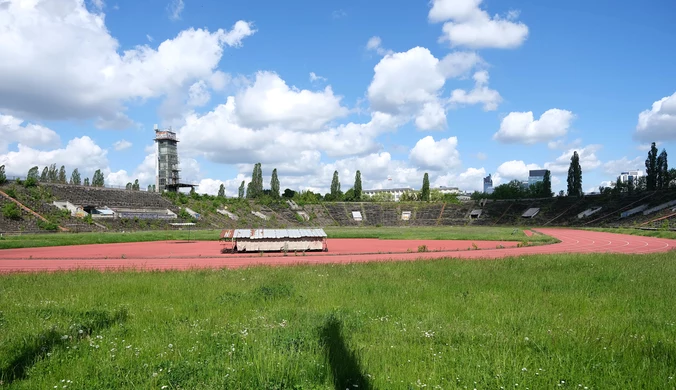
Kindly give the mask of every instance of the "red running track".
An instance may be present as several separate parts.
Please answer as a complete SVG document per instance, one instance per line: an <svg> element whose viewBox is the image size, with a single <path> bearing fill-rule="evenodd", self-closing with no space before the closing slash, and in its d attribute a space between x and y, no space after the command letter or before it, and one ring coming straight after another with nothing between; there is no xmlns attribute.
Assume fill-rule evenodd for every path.
<svg viewBox="0 0 676 390"><path fill-rule="evenodd" d="M0 273L84 269L109 270L134 269L141 270L209 268L234 268L258 265L278 265L344 263L443 258L489 259L537 254L570 253L627 253L642 254L666 252L676 249L676 240L664 239L609 233L552 228L536 230L562 241L555 244L518 248L516 242L444 240L388 240L366 239L332 239L328 240L329 252L298 254L267 253L263 257L256 254L220 254L220 242L154 242L92 245L0 250ZM426 245L431 252L417 252L419 245ZM476 245L481 250L474 250L472 244Z"/></svg>

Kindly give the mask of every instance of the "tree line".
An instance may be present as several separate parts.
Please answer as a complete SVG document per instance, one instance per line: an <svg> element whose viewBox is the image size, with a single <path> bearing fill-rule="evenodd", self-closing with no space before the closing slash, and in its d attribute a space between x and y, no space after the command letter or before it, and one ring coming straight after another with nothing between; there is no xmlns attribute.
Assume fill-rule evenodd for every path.
<svg viewBox="0 0 676 390"><path fill-rule="evenodd" d="M631 177L624 181L621 176L617 177L615 182L609 186L600 186L599 191L603 194L620 194L624 193L631 194L646 191L664 190L671 188L676 188L676 168L669 168L667 151L663 148L662 152L658 156L658 150L654 141L648 153L645 163L645 174L636 178Z"/></svg>
<svg viewBox="0 0 676 390"><path fill-rule="evenodd" d="M80 185L96 187L105 187L105 179L101 170L97 169L94 173L91 179L87 177L83 179L77 167L71 173L69 179L64 165L57 169L57 164L52 164L44 167L41 172L39 166L33 166L28 171L25 183L28 186L35 185L39 183L48 183L61 184ZM137 179L133 182L127 183L125 187L128 190L140 190L139 180ZM3 164L0 168L0 184L6 183L5 167ZM155 193L156 185L148 185L147 190Z"/></svg>

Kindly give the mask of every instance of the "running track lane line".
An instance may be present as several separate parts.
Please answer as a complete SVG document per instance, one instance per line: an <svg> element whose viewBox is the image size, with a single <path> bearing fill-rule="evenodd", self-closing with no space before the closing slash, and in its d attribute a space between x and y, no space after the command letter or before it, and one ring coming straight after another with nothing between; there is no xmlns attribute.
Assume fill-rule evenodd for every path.
<svg viewBox="0 0 676 390"><path fill-rule="evenodd" d="M467 251L435 252L391 254L340 254L333 256L275 256L255 258L233 256L229 257L203 258L188 257L184 258L102 259L48 259L32 260L0 259L0 273L49 271L82 269L105 270L162 270L171 269L180 270L202 268L236 268L260 265L274 265L278 266L304 264L352 263L379 261L411 261L420 259L451 258L474 259L491 259L538 254L569 253L663 253L676 248L676 240L626 235L620 234L569 229L543 228L536 231L555 237L562 242L555 244L521 248L487 249ZM74 257L77 257L77 247L71 247ZM132 245L143 245L148 243L133 243Z"/></svg>

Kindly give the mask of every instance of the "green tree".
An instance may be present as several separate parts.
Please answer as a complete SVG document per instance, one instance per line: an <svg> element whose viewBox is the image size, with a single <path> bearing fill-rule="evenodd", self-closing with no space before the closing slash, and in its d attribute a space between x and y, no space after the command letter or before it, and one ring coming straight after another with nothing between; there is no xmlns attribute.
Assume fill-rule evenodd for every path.
<svg viewBox="0 0 676 390"><path fill-rule="evenodd" d="M48 172L48 180L50 183L54 183L58 182L58 171L55 163L50 165Z"/></svg>
<svg viewBox="0 0 676 390"><path fill-rule="evenodd" d="M430 185L428 173L426 172L424 175L422 187L420 197L422 201L429 201L430 199Z"/></svg>
<svg viewBox="0 0 676 390"><path fill-rule="evenodd" d="M42 182L48 182L49 180L49 167L47 166L45 166L39 178L39 181Z"/></svg>
<svg viewBox="0 0 676 390"><path fill-rule="evenodd" d="M81 178L78 168L74 169L71 175L70 184L77 185L81 185Z"/></svg>
<svg viewBox="0 0 676 390"><path fill-rule="evenodd" d="M296 193L297 192L292 190L288 188L286 189L285 189L282 195L283 197L288 199L292 199L295 197Z"/></svg>
<svg viewBox="0 0 676 390"><path fill-rule="evenodd" d="M125 187L126 190L132 190L132 188L133 184L130 182L128 182Z"/></svg>
<svg viewBox="0 0 676 390"><path fill-rule="evenodd" d="M669 173L667 157L667 153L664 148L657 159L656 186L658 190L667 189L669 185Z"/></svg>
<svg viewBox="0 0 676 390"><path fill-rule="evenodd" d="M5 172L5 165L0 165L0 185L1 185L5 184L7 180Z"/></svg>
<svg viewBox="0 0 676 390"><path fill-rule="evenodd" d="M263 183L261 163L256 163L253 169L251 182L248 184L246 196L247 198L254 199L258 198L263 195Z"/></svg>
<svg viewBox="0 0 676 390"><path fill-rule="evenodd" d="M356 201L360 201L362 196L362 183L360 170L357 170L355 176L355 181L353 189L354 189L354 197Z"/></svg>
<svg viewBox="0 0 676 390"><path fill-rule="evenodd" d="M280 183L278 177L277 170L276 168L272 170L271 185L271 193L272 197L277 198L281 197L280 196Z"/></svg>
<svg viewBox="0 0 676 390"><path fill-rule="evenodd" d="M337 200L341 197L342 193L341 191L338 170L334 171L330 190L330 194L333 200Z"/></svg>
<svg viewBox="0 0 676 390"><path fill-rule="evenodd" d="M672 168L668 170L669 186L671 188L676 188L676 168Z"/></svg>
<svg viewBox="0 0 676 390"><path fill-rule="evenodd" d="M138 179L135 179L134 184L132 186L132 190L139 191L140 189L140 184Z"/></svg>
<svg viewBox="0 0 676 390"><path fill-rule="evenodd" d="M582 171L579 160L579 156L577 152L578 151L574 151L569 168L568 172L567 183L567 192L568 196L582 196Z"/></svg>
<svg viewBox="0 0 676 390"><path fill-rule="evenodd" d="M94 173L91 183L92 186L97 187L104 187L105 184L104 177L100 169L97 169Z"/></svg>
<svg viewBox="0 0 676 390"><path fill-rule="evenodd" d="M147 192L153 192L152 187L153 186L149 184L147 187Z"/></svg>
<svg viewBox="0 0 676 390"><path fill-rule="evenodd" d="M67 183L67 177L66 173L65 166L62 165L59 170L58 177L58 183L65 184Z"/></svg>
<svg viewBox="0 0 676 390"><path fill-rule="evenodd" d="M547 197L548 198L553 196L551 185L551 174L549 170L546 170L544 175L542 192L541 196L543 197Z"/></svg>
<svg viewBox="0 0 676 390"><path fill-rule="evenodd" d="M30 168L27 175L27 179L33 178L35 180L39 180L39 169L37 166L33 166L35 167Z"/></svg>
<svg viewBox="0 0 676 390"><path fill-rule="evenodd" d="M89 178L85 178L83 184L85 186L90 186L90 180Z"/></svg>
<svg viewBox="0 0 676 390"><path fill-rule="evenodd" d="M652 191L656 189L657 185L657 150L655 142L652 142L650 150L648 153L648 157L645 161L646 173L646 186L647 190Z"/></svg>
<svg viewBox="0 0 676 390"><path fill-rule="evenodd" d="M243 198L245 197L245 181L242 181L241 184L238 189L238 198L242 199Z"/></svg>
<svg viewBox="0 0 676 390"><path fill-rule="evenodd" d="M224 184L221 184L218 191L218 197L224 198L225 196L225 189Z"/></svg>

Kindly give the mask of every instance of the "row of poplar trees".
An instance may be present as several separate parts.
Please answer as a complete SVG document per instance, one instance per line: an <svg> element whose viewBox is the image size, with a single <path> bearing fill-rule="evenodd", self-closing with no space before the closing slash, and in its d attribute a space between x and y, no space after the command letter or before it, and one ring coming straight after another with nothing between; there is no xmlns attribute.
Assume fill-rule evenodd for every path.
<svg viewBox="0 0 676 390"><path fill-rule="evenodd" d="M95 171L90 183L90 179L85 177L83 181L77 168L72 171L70 176L70 180L67 179L66 167L62 165L58 170L56 164L52 164L52 165L44 167L41 173L39 167L35 166L29 169L26 180L45 183L70 184L100 187L104 187L104 176L100 169Z"/></svg>

